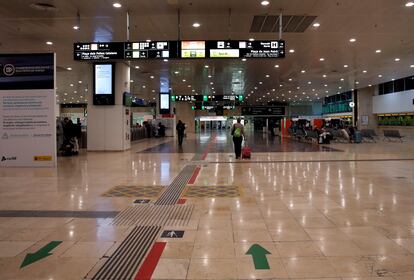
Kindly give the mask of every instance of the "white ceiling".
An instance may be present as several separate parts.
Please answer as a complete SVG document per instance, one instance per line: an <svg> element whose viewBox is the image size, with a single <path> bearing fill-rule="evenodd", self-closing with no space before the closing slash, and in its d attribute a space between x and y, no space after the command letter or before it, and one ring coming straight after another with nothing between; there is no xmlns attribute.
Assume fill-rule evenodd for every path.
<svg viewBox="0 0 414 280"><path fill-rule="evenodd" d="M131 23L130 40L178 40L177 9L181 11L181 39L278 39L278 33L248 33L254 15L273 14L314 15L321 26L317 28L311 27L303 33L283 33L288 49L295 49L294 54L288 53L285 59L233 60L208 60L132 61L131 80L131 92L140 97L151 101L159 90L161 77L167 78L175 94L206 93L226 94L231 93L251 95L246 101L250 103L272 100L288 101L311 100L356 88L360 88L414 74L414 69L409 66L414 64L414 37L412 31L414 23L414 7L405 7L406 0L272 0L268 7L261 6L259 0L195 0L191 1L171 0L139 0L119 1L124 7L115 10L110 0L32 0L1 1L0 8L0 52L56 52L58 68L58 98L61 103L84 102L86 89L90 90L91 64L73 61L73 43L77 41L127 41L126 12L129 11ZM58 10L52 12L38 11L29 6L36 2L53 4ZM72 27L78 23L77 12L80 16L80 30L76 31ZM202 24L198 29L192 27L194 21ZM53 46L46 45L45 41L53 41ZM356 38L356 43L348 42L350 38ZM375 49L382 49L380 54L375 53ZM71 67L73 71L66 71L66 67ZM401 58L398 63L394 58Z"/></svg>

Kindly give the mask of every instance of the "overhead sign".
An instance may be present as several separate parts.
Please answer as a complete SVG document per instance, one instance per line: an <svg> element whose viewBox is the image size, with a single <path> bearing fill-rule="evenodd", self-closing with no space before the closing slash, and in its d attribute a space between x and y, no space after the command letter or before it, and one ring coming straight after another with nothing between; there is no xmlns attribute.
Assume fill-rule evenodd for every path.
<svg viewBox="0 0 414 280"><path fill-rule="evenodd" d="M244 97L243 95L172 95L171 97L171 101L176 102L186 102L193 101L191 102L198 101L243 101Z"/></svg>
<svg viewBox="0 0 414 280"><path fill-rule="evenodd" d="M242 107L241 114L244 115L254 115L256 116L261 115L265 116L267 115L276 116L281 116L285 115L285 107L281 106L277 107L273 106L264 106L260 107L251 106L247 107Z"/></svg>
<svg viewBox="0 0 414 280"><path fill-rule="evenodd" d="M20 166L33 167L52 167L56 165L56 152L55 91L55 54L12 54L0 55L0 167Z"/></svg>
<svg viewBox="0 0 414 280"><path fill-rule="evenodd" d="M92 60L96 61L105 60L121 60L125 59L129 60L138 59L196 59L213 58L211 59L226 58L234 59L241 58L285 58L285 41L281 40L266 40L260 41L238 40L199 40L195 41L151 41L129 42L112 42L90 43L74 43L74 60Z"/></svg>

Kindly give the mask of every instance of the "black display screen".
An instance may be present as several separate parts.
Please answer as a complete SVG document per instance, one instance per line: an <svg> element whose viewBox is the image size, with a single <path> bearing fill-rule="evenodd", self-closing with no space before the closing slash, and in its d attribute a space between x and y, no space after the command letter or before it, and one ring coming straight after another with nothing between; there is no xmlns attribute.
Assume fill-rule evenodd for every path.
<svg viewBox="0 0 414 280"><path fill-rule="evenodd" d="M93 73L94 77L93 82L94 82L93 103L95 105L115 105L115 68L114 64L110 63L94 63Z"/></svg>

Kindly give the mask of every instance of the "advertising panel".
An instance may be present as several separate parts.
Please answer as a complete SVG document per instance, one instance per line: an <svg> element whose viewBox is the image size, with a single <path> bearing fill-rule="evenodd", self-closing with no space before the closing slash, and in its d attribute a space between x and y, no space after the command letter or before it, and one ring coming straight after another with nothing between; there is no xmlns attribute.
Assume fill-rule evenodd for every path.
<svg viewBox="0 0 414 280"><path fill-rule="evenodd" d="M51 167L56 165L56 148L55 97L55 54L10 54L0 56L0 167Z"/></svg>

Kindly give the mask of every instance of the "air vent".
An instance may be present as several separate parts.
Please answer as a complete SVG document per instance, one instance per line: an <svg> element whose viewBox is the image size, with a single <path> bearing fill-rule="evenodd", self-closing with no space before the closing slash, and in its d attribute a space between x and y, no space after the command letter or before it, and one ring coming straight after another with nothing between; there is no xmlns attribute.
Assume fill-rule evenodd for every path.
<svg viewBox="0 0 414 280"><path fill-rule="evenodd" d="M317 17L316 16L300 15L282 15L282 28L283 32L290 33L304 33L307 29ZM262 33L279 32L279 15L257 15L253 17L252 24L250 30L251 33Z"/></svg>
<svg viewBox="0 0 414 280"><path fill-rule="evenodd" d="M52 12L56 12L58 10L54 5L46 3L34 3L29 6L32 8L41 11Z"/></svg>

